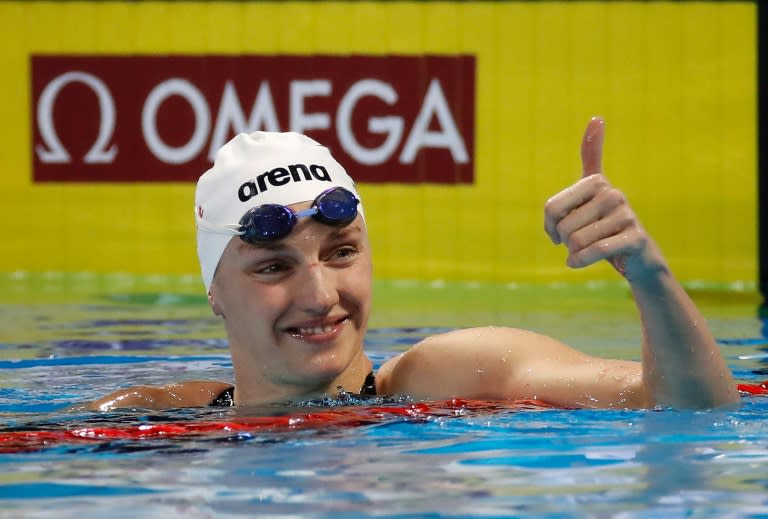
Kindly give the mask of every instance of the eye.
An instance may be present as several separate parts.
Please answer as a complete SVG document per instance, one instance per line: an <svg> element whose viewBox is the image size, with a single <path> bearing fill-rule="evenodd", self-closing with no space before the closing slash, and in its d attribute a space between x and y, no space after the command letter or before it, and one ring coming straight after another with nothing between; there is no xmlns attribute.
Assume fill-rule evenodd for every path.
<svg viewBox="0 0 768 519"><path fill-rule="evenodd" d="M346 262L354 258L359 252L357 248L350 246L344 246L338 248L334 250L330 257L330 261Z"/></svg>
<svg viewBox="0 0 768 519"><path fill-rule="evenodd" d="M276 262L261 263L253 266L251 270L254 274L261 275L270 275L272 276L277 275L284 274L290 270L291 266L284 262Z"/></svg>
<svg viewBox="0 0 768 519"><path fill-rule="evenodd" d="M283 264L272 264L263 268L258 272L263 273L276 273L283 272L288 270L288 266Z"/></svg>

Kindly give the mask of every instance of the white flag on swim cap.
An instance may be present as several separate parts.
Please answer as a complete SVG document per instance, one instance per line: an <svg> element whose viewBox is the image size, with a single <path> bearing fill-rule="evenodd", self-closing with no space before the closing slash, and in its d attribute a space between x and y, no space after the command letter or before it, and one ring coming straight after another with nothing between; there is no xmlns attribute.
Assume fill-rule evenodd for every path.
<svg viewBox="0 0 768 519"><path fill-rule="evenodd" d="M195 200L195 212L197 223L197 250L205 288L209 290L217 267L224 250L234 234L216 230L227 225L237 226L242 216L251 208L267 203L285 205L311 201L324 191L334 187L342 187L351 191L359 198L354 182L341 165L332 157L328 149L307 136L292 132L284 133L259 131L249 134L241 133L220 148L216 155L213 167L202 175L197 184ZM362 213L362 206L357 209Z"/></svg>

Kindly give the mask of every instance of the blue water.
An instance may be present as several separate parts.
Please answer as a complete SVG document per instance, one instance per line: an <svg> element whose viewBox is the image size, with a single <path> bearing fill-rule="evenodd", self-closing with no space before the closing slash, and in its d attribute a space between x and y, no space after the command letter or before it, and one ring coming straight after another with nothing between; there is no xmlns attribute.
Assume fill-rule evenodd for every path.
<svg viewBox="0 0 768 519"><path fill-rule="evenodd" d="M768 397L749 397L736 409L700 412L665 410L454 409L411 416L385 415L362 425L220 431L207 434L83 441L51 441L26 451L0 453L0 517L390 517L768 517ZM203 378L231 380L232 370L220 325L199 303L135 304L115 299L86 304L8 305L1 307L0 323L5 331L0 344L0 434L22 431L58 431L100 427L135 428L142 425L236 421L244 417L232 409L198 409L145 413L123 411L103 414L67 411L70 406L127 385L166 383L173 380ZM732 370L741 381L765 380L768 344L763 324L752 308L716 305L705 309ZM553 323L554 335L565 339L572 334L576 345L592 353L637 359L635 315L607 318L587 305ZM427 335L450 327L384 327L380 321L367 337L368 352L377 364ZM545 326L553 313L535 311L506 316L514 325ZM299 414L307 409L268 408L263 415ZM376 402L384 407L403 408L408 402ZM442 320L429 315L424 322Z"/></svg>

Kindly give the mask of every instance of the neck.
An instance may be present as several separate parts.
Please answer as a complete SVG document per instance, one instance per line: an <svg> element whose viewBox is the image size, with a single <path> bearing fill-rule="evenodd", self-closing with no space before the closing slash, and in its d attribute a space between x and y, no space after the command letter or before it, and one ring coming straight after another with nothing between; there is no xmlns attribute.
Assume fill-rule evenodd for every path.
<svg viewBox="0 0 768 519"><path fill-rule="evenodd" d="M362 349L353 359L345 370L329 381L317 381L313 384L292 383L263 378L257 380L253 371L243 367L243 363L239 363L233 357L233 363L236 367L235 372L235 405L240 406L250 406L289 401L298 401L327 396L337 396L341 390L353 393L358 393L363 385L366 377L372 369L372 364Z"/></svg>

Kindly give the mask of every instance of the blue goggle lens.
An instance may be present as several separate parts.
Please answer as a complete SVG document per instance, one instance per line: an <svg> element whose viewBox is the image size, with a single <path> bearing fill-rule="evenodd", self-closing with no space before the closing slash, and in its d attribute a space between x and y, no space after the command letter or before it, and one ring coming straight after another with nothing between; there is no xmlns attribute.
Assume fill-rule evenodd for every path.
<svg viewBox="0 0 768 519"><path fill-rule="evenodd" d="M346 225L355 219L357 215L358 200L352 193L342 188L334 188L323 193L316 199L313 205L318 211L312 216L319 221L328 225Z"/></svg>

